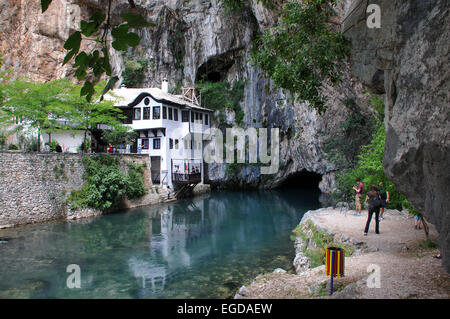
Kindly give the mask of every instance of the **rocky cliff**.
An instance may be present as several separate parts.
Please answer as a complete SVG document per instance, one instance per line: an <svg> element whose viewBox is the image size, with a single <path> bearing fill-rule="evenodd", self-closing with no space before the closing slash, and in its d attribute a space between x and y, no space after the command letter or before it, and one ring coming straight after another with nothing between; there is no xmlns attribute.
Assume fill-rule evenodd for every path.
<svg viewBox="0 0 450 319"><path fill-rule="evenodd" d="M403 1L365 1L354 1L344 25L344 34L352 40L353 48L351 65L353 74L374 91L385 94L387 136L384 163L384 169L387 175L401 193L436 226L439 232L439 241L446 269L450 272L450 203L448 199L450 180L450 114L449 99L450 95L449 66L450 21L448 1L442 0L423 1L419 0ZM367 29L366 24L366 9L369 2L381 6L381 29Z"/></svg>
<svg viewBox="0 0 450 319"><path fill-rule="evenodd" d="M244 113L242 127L280 127L280 169L276 175L260 175L258 166L240 166L231 174L226 169L226 165L216 164L208 166L208 176L210 184L249 187L277 187L289 178L295 177L297 183L301 184L306 172L316 173L319 181L323 177L321 188L328 193L333 185L333 164L329 162L323 152L323 142L335 132L340 122L344 120L349 112L343 102L351 99L361 106L366 104L362 85L351 77L348 67L344 73L344 79L338 88L326 87L329 110L321 117L306 104L294 102L289 93L275 88L270 80L265 78L248 61L255 36L274 24L278 18L275 12L267 9L259 1L251 0L243 9L235 10L227 9L221 1L190 0L150 1L136 1L139 12L157 26L138 31L142 39L139 46L121 55L111 49L113 68L118 75L122 72L127 61L143 59L147 61L141 86L160 86L163 75L168 77L171 89L193 83L203 78L213 81L246 81L243 100L241 106ZM97 8L106 7L107 0L54 0L45 14L40 14L38 2L11 1L1 3L0 18L1 27L0 36L1 51L5 56L5 67L12 68L16 75L27 76L37 80L48 80L61 77L72 77L72 67L60 65L66 51L61 47L68 35L76 29L81 19L85 19ZM113 14L114 18L128 9L128 1L114 1ZM341 21L349 9L351 0L344 0L338 8L337 13ZM228 124L232 127L235 114L230 111Z"/></svg>

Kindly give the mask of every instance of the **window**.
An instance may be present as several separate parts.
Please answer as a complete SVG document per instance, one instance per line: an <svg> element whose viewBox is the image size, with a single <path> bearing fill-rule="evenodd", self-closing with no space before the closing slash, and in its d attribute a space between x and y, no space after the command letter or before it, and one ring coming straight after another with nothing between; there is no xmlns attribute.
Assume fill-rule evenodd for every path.
<svg viewBox="0 0 450 319"><path fill-rule="evenodd" d="M194 122L194 112L191 111L191 122Z"/></svg>
<svg viewBox="0 0 450 319"><path fill-rule="evenodd" d="M153 109L153 119L160 119L160 106L154 106Z"/></svg>
<svg viewBox="0 0 450 319"><path fill-rule="evenodd" d="M150 107L144 107L143 110L143 120L149 120L150 118Z"/></svg>
<svg viewBox="0 0 450 319"><path fill-rule="evenodd" d="M174 108L173 112L174 110L174 121L178 121L178 109Z"/></svg>
<svg viewBox="0 0 450 319"><path fill-rule="evenodd" d="M199 119L202 124L203 121L203 113L200 113L199 115Z"/></svg>
<svg viewBox="0 0 450 319"><path fill-rule="evenodd" d="M195 120L198 121L199 119L199 113L197 112L195 112Z"/></svg>
<svg viewBox="0 0 450 319"><path fill-rule="evenodd" d="M150 100L147 96L144 100L144 104L147 105L151 104L150 103Z"/></svg>
<svg viewBox="0 0 450 319"><path fill-rule="evenodd" d="M133 116L133 109L129 108L131 109L126 108L128 109L123 109L123 114L125 117L122 121L123 124L132 124Z"/></svg>
<svg viewBox="0 0 450 319"><path fill-rule="evenodd" d="M165 106L163 106L163 119L167 119L167 107Z"/></svg>
<svg viewBox="0 0 450 319"><path fill-rule="evenodd" d="M169 120L173 120L173 109L172 108L168 108L168 118Z"/></svg>
<svg viewBox="0 0 450 319"><path fill-rule="evenodd" d="M143 138L141 141L142 149L147 149L148 151L149 147L149 139L147 138Z"/></svg>
<svg viewBox="0 0 450 319"><path fill-rule="evenodd" d="M189 122L189 112L187 111L182 111L182 122Z"/></svg>
<svg viewBox="0 0 450 319"><path fill-rule="evenodd" d="M179 140L177 139L175 139L175 149L179 149Z"/></svg>
<svg viewBox="0 0 450 319"><path fill-rule="evenodd" d="M141 120L141 109L139 108L135 108L134 111L134 120Z"/></svg>
<svg viewBox="0 0 450 319"><path fill-rule="evenodd" d="M169 140L169 148L172 149L173 149L173 140L171 137Z"/></svg>
<svg viewBox="0 0 450 319"><path fill-rule="evenodd" d="M155 138L154 140L153 138L153 149L160 149L160 140L159 138Z"/></svg>
<svg viewBox="0 0 450 319"><path fill-rule="evenodd" d="M205 114L205 125L208 125L208 114Z"/></svg>

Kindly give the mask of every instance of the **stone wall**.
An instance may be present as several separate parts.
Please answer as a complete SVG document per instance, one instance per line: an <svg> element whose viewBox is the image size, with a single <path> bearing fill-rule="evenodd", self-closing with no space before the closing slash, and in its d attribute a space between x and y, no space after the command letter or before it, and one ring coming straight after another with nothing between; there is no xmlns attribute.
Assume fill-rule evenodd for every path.
<svg viewBox="0 0 450 319"><path fill-rule="evenodd" d="M81 154L55 153L42 153L0 152L0 228L10 227L21 224L41 222L55 219L76 218L98 215L98 211L93 210L74 212L68 210L66 199L71 190L82 188L83 183L82 175L84 170ZM126 170L126 163L131 162L140 164L147 163L147 168L144 173L145 188L151 189L150 173L147 155L128 155L123 154L110 156L119 156L122 170ZM147 200L144 204L151 204L160 201L158 196L150 196L152 200ZM129 203L128 207L140 206L140 201Z"/></svg>

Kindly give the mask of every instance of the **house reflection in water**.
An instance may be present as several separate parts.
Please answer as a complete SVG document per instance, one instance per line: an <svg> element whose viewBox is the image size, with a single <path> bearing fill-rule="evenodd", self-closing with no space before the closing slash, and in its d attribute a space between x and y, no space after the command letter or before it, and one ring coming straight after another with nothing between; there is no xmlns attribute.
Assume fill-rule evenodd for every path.
<svg viewBox="0 0 450 319"><path fill-rule="evenodd" d="M156 218L150 219L149 223L150 243L150 254L147 255L133 256L128 260L128 267L133 276L138 279L138 285L145 290L150 289L152 293L157 293L163 291L166 284L166 280L168 275L178 270L191 267L193 260L198 260L202 254L208 255L211 251L211 247L205 251L191 246L190 244L194 244L195 240L205 235L205 215L204 205L209 202L202 198L196 198L177 206L177 204L165 206L163 210L159 209L159 213Z"/></svg>
<svg viewBox="0 0 450 319"><path fill-rule="evenodd" d="M137 279L141 279L142 288L146 289L148 284L150 284L150 287L153 293L164 290L165 283L166 279L166 270L164 266L158 266L142 260L139 260L135 257L131 257L129 261L128 260L128 265L133 274Z"/></svg>

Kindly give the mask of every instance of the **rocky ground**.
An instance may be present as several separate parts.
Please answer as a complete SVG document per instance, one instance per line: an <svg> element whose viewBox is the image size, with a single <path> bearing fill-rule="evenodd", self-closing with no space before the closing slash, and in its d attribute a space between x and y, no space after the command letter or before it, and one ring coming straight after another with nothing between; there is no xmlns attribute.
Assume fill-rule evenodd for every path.
<svg viewBox="0 0 450 319"><path fill-rule="evenodd" d="M367 211L363 211L362 217L354 216L354 211L341 211L337 209L328 208L309 212L317 226L339 236L334 237L343 238L366 248L345 259L345 276L334 280L334 294L329 297L329 286L330 278L325 275L325 265L305 270L297 274L291 274L279 269L270 274L260 275L247 287L241 287L235 298L255 299L260 298L276 299L281 298L351 298L365 299L380 298L398 299L411 298L439 298L448 299L450 295L450 276L441 265L441 260L433 258L440 251L431 243L436 242L437 232L432 224L430 228L429 242L427 241L423 230L414 230L414 219L407 214L394 210L385 211L385 219L380 222L380 235L374 234L374 223L373 219L368 236L363 236L363 229L366 221ZM380 288L368 288L369 277L368 268L371 263L379 266L380 280Z"/></svg>

